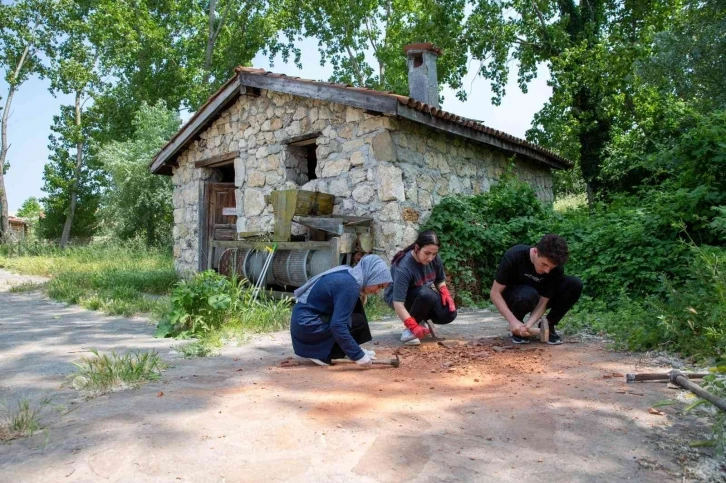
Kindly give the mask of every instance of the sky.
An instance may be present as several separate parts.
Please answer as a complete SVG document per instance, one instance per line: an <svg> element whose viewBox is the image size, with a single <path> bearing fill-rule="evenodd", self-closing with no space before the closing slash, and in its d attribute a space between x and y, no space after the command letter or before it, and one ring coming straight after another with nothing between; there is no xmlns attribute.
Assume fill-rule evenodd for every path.
<svg viewBox="0 0 726 483"><path fill-rule="evenodd" d="M43 169L48 157L48 139L53 116L58 113L62 104L72 104L72 95L54 97L48 92L49 82L33 78L21 86L12 103L8 129L8 141L10 145L8 156L11 166L5 178L10 213L16 212L23 202L31 196L42 198ZM463 85L468 93L468 100L462 103L455 96L454 91L445 88L442 92L445 99L442 109L464 117L479 120L490 127L522 138L530 127L534 114L540 110L551 94L551 88L546 84L550 74L545 66L541 67L537 78L530 83L527 95L522 93L516 83L516 66L512 69L506 95L499 107L491 104L492 94L487 80L470 74L464 79ZM299 69L292 64L285 64L279 58L271 68L266 56L258 55L253 59L252 66L284 74L316 80L326 80L331 74L330 66L320 66L320 58L314 39L307 39L301 43L303 69ZM0 102L4 106L8 88L4 80L0 80ZM182 120L188 119L192 113L182 112Z"/></svg>

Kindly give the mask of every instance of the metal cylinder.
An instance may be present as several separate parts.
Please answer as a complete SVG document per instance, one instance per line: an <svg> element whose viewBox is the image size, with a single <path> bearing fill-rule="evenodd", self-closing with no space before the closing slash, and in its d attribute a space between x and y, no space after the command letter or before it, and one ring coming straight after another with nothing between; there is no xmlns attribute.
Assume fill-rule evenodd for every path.
<svg viewBox="0 0 726 483"><path fill-rule="evenodd" d="M276 284L286 286L293 286L298 287L303 285L309 278L307 274L307 260L311 250L286 250L276 253L272 267L273 276Z"/></svg>
<svg viewBox="0 0 726 483"><path fill-rule="evenodd" d="M249 249L235 248L229 248L223 252L220 258L218 271L222 274L226 276L232 277L233 275L239 278L244 278L244 265L245 259L249 252Z"/></svg>
<svg viewBox="0 0 726 483"><path fill-rule="evenodd" d="M329 250L279 250L274 253L271 266L266 275L265 284L294 287L302 286L311 278L332 268L332 262ZM219 272L224 275L231 276L235 274L239 277L247 279L251 284L256 284L260 276L269 252L264 250L237 249L231 248L224 251L220 259Z"/></svg>
<svg viewBox="0 0 726 483"><path fill-rule="evenodd" d="M312 252L309 261L307 269L308 276L311 278L333 268L330 252L326 250L317 250Z"/></svg>
<svg viewBox="0 0 726 483"><path fill-rule="evenodd" d="M247 256L244 263L244 269L243 274L253 285L257 284L262 272L265 262L269 256L269 252L265 250L252 250ZM268 270L266 276L264 284L269 285L274 284L274 278L272 270Z"/></svg>

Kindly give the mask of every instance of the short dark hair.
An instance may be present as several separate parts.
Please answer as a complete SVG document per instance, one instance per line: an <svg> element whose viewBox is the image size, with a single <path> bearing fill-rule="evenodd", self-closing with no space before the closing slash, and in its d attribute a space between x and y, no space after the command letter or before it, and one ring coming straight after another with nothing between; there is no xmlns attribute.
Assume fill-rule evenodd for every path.
<svg viewBox="0 0 726 483"><path fill-rule="evenodd" d="M566 240L560 236L555 234L547 234L537 243L536 247L539 255L546 258L557 266L565 265L569 258L569 250Z"/></svg>

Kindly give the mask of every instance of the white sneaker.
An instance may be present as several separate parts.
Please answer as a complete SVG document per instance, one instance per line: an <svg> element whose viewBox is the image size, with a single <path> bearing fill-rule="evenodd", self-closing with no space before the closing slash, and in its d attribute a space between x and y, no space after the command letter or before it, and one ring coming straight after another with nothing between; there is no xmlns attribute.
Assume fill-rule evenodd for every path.
<svg viewBox="0 0 726 483"><path fill-rule="evenodd" d="M420 344L420 340L414 336L410 329L406 328L402 333L400 341L406 345L418 345Z"/></svg>
<svg viewBox="0 0 726 483"><path fill-rule="evenodd" d="M323 366L329 366L330 364L324 362L318 359L312 358L307 358L311 361L318 365Z"/></svg>

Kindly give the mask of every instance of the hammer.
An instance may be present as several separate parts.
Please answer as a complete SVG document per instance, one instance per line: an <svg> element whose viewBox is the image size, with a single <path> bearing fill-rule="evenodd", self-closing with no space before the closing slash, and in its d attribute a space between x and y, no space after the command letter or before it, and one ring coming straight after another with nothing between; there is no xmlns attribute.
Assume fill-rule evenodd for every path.
<svg viewBox="0 0 726 483"><path fill-rule="evenodd" d="M539 336L540 341L544 343L548 342L549 338L549 325L544 322L542 328L531 327L527 325L527 332L531 335Z"/></svg>
<svg viewBox="0 0 726 483"><path fill-rule="evenodd" d="M386 360L373 359L371 362L375 365L389 365L396 368L400 367L400 360L397 354L395 358ZM331 361L332 364L345 363L354 363L356 362L349 359L335 359Z"/></svg>

